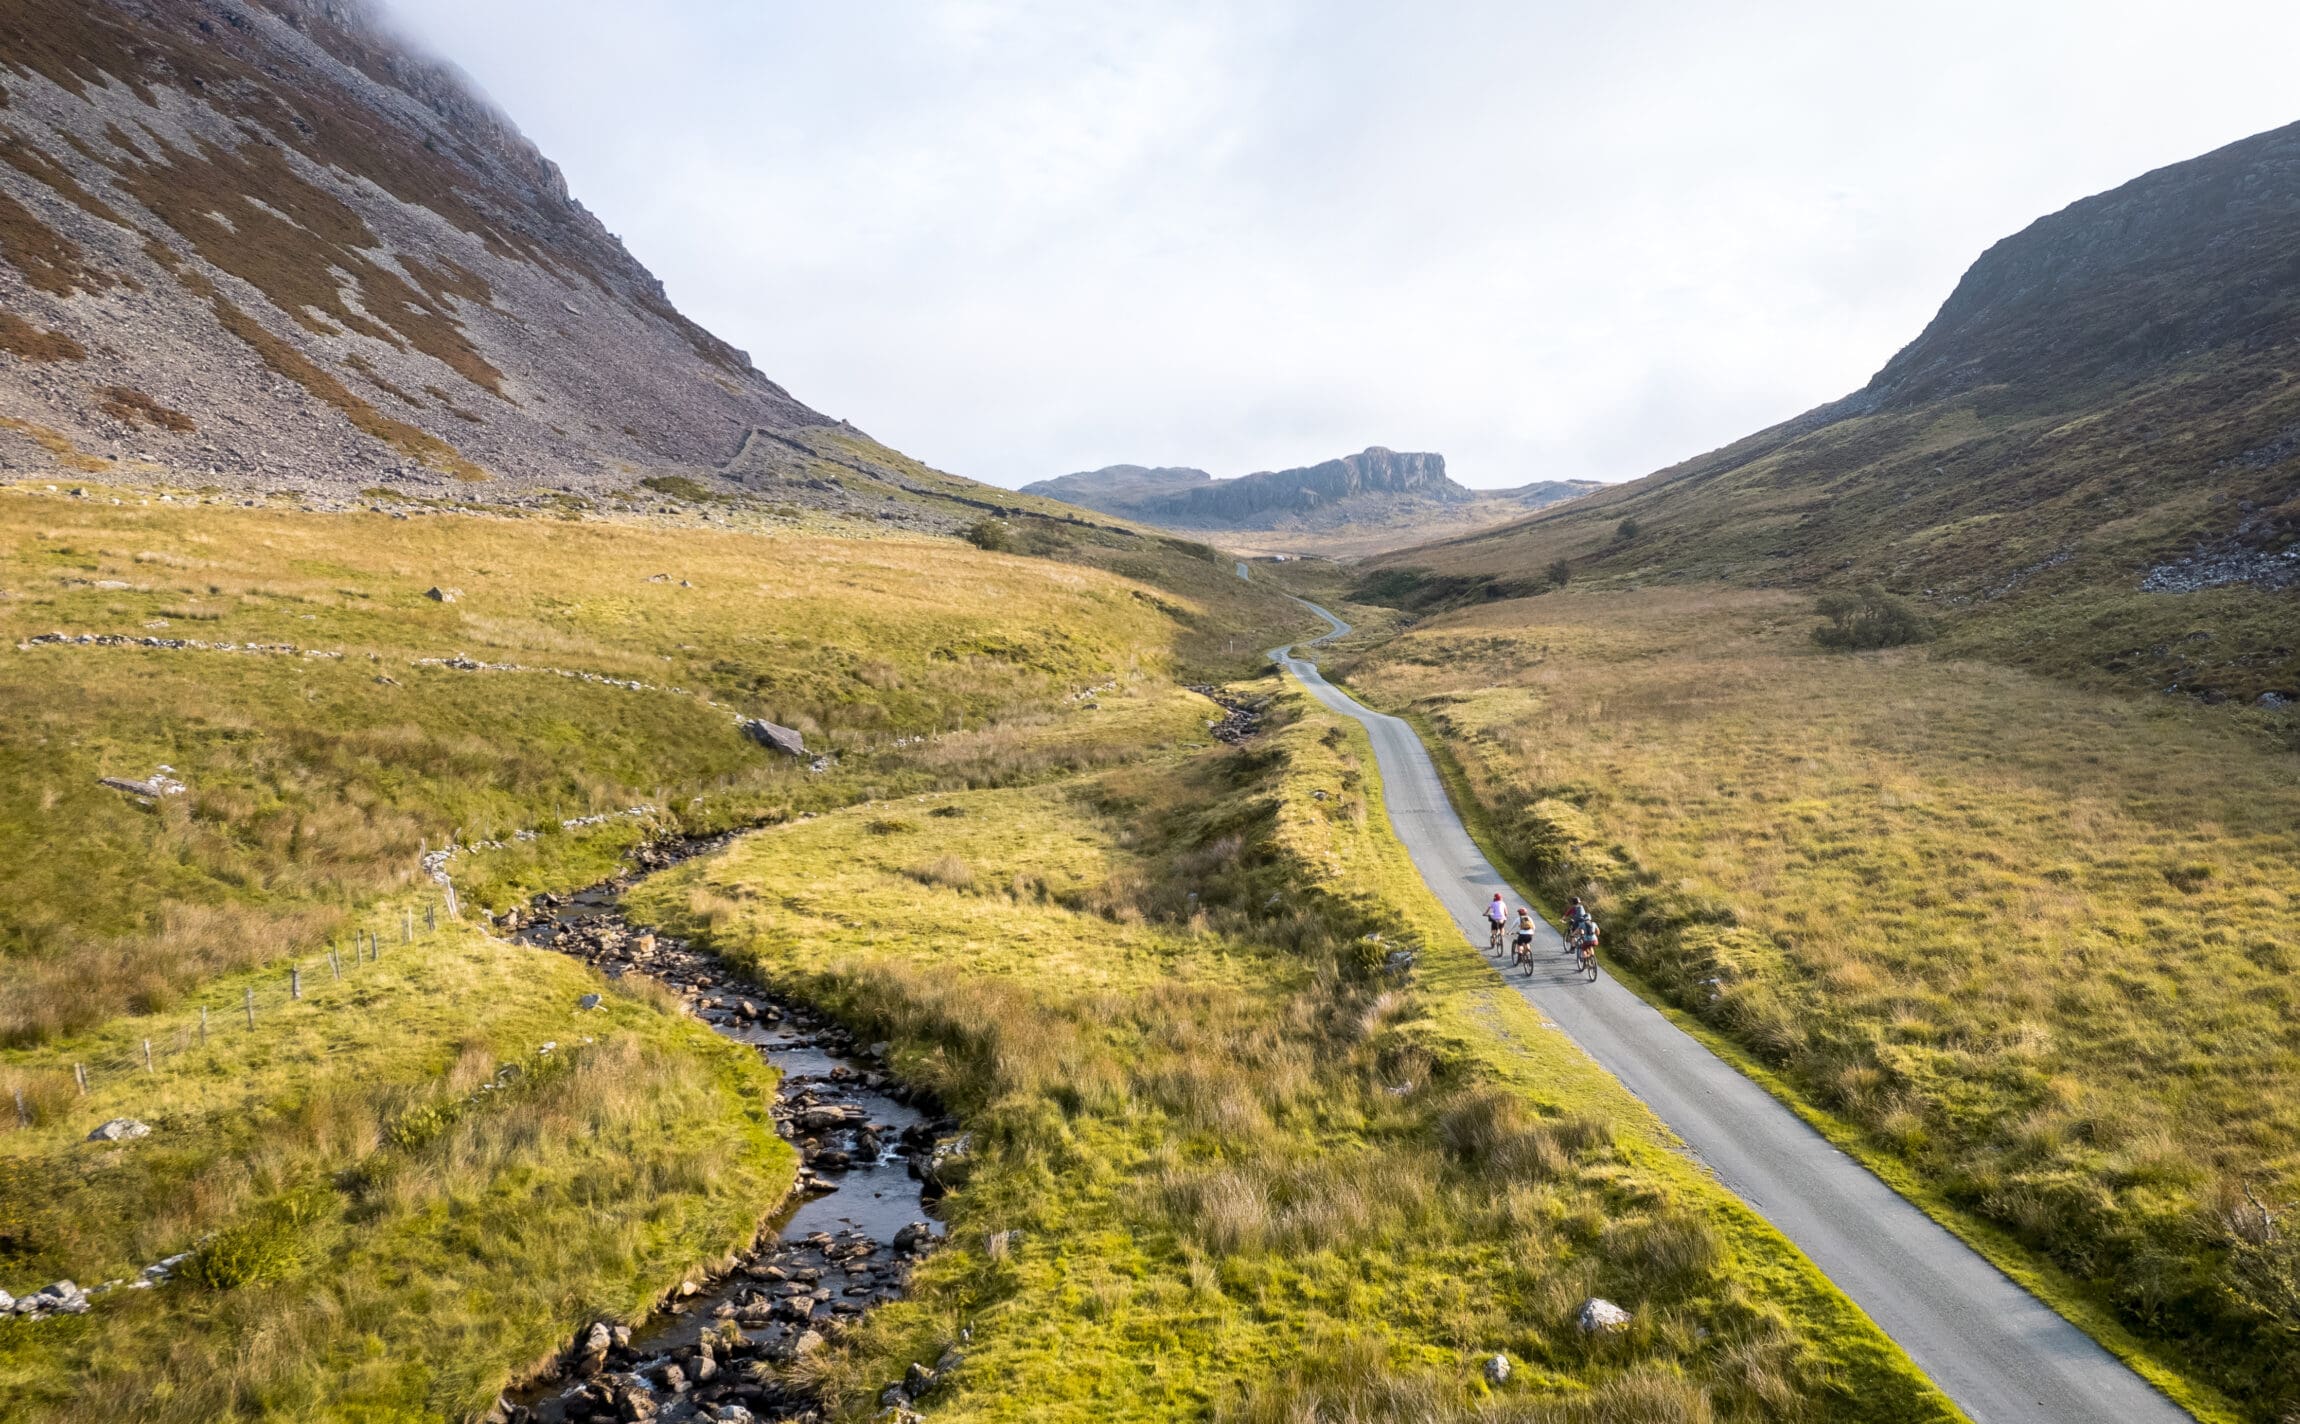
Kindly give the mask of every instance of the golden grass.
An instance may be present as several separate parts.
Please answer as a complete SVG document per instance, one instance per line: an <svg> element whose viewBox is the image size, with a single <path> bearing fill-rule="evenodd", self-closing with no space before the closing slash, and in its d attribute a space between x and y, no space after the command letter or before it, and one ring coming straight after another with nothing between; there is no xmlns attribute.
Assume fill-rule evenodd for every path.
<svg viewBox="0 0 2300 1424"><path fill-rule="evenodd" d="M2267 1418L2300 1398L2300 1379L2262 1307L2220 1274L2219 1202L2246 1185L2277 1201L2300 1195L2300 987L2300 886L2300 777L2290 753L2245 724L2188 705L2086 694L2002 667L1904 652L1847 657L1813 649L1809 603L1782 593L1700 589L1542 598L1441 617L1361 659L1347 676L1380 704L1420 710L1457 757L1505 852L1556 893L1581 892L1618 931L1607 940L1660 992L1782 1073L1795 1092L1861 1126L1871 1149L1904 1163L1948 1201L2089 1283L2130 1327Z"/></svg>
<svg viewBox="0 0 2300 1424"><path fill-rule="evenodd" d="M542 828L545 835L457 871L466 899L479 906L605 874L643 823L624 819L606 836L558 836L558 821L647 803L696 830L834 805L878 789L1013 782L1100 764L1199 734L1204 703L1154 680L1173 661L1177 627L1126 583L1088 568L982 555L950 541L856 541L617 524L350 516L0 497L0 639L64 630L291 645L332 657L88 647L0 649L16 670L0 693L0 1033L20 1041L169 1000L198 979L309 947L348 906L409 884L421 848ZM739 714L797 726L840 764L821 776L742 737ZM149 808L96 783L101 776L143 777L165 763L192 789ZM640 691L536 671L491 673L414 664L461 653L491 663L588 673L646 685ZM1070 694L1113 683L1091 711ZM423 597L433 585L462 590L452 605Z"/></svg>
<svg viewBox="0 0 2300 1424"><path fill-rule="evenodd" d="M0 348L30 362L83 361L87 354L85 348L70 336L38 327L13 313L0 311Z"/></svg>
<svg viewBox="0 0 2300 1424"><path fill-rule="evenodd" d="M98 390L98 409L129 425L142 424L174 433L188 433L196 429L196 423L187 415L160 404L147 394L132 387L113 385Z"/></svg>
<svg viewBox="0 0 2300 1424"><path fill-rule="evenodd" d="M107 462L80 449L68 436L51 428L12 417L0 416L0 428L26 436L46 450L62 468L84 472L106 471L111 467Z"/></svg>

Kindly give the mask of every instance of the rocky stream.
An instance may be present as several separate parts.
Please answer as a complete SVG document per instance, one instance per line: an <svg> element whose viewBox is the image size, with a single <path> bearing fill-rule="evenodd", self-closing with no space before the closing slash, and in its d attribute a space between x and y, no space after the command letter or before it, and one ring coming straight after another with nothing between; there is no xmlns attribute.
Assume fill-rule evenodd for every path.
<svg viewBox="0 0 2300 1424"><path fill-rule="evenodd" d="M553 1370L506 1396L490 1418L503 1424L556 1424L560 1421L817 1420L823 1411L791 1367L831 1344L875 1305L902 1295L912 1268L944 1239L932 1211L948 1169L965 1151L965 1138L932 1100L908 1090L887 1072L885 1044L865 1044L812 1010L744 981L707 950L628 923L619 906L635 878L725 845L724 836L642 847L627 873L572 895L543 895L501 917L497 924L519 942L585 959L613 980L637 974L669 987L714 1031L753 1048L782 1072L773 1112L778 1130L803 1159L791 1195L750 1248L712 1279L685 1284L636 1327L602 1320L580 1330ZM878 1398L887 1420L904 1420L958 1359L948 1352L939 1361L915 1363Z"/></svg>

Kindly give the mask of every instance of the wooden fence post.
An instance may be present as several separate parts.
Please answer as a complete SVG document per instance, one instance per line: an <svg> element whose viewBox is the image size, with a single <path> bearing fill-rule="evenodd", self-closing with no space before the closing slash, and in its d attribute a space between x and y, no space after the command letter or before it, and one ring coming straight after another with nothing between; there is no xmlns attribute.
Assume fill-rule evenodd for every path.
<svg viewBox="0 0 2300 1424"><path fill-rule="evenodd" d="M20 1126L27 1127L31 1125L31 1118L21 1088L17 1086L14 1090L15 1104Z"/></svg>
<svg viewBox="0 0 2300 1424"><path fill-rule="evenodd" d="M340 982L341 976L340 962L336 951L331 945L328 951L328 959L333 979Z"/></svg>
<svg viewBox="0 0 2300 1424"><path fill-rule="evenodd" d="M200 1008L199 1035L199 1042L203 1047L207 1044L208 1024L208 1008L203 1004Z"/></svg>
<svg viewBox="0 0 2300 1424"><path fill-rule="evenodd" d="M75 1063L73 1070L80 1095L84 1096L88 1093L87 1081L83 1065Z"/></svg>
<svg viewBox="0 0 2300 1424"><path fill-rule="evenodd" d="M300 1000L301 996L300 983L300 967L291 965L290 974L290 980L291 1000Z"/></svg>
<svg viewBox="0 0 2300 1424"><path fill-rule="evenodd" d="M436 905L426 904L426 924L427 932L436 932Z"/></svg>
<svg viewBox="0 0 2300 1424"><path fill-rule="evenodd" d="M153 1061L153 1055L149 1038L142 1040L145 1066L148 1074L155 1072Z"/></svg>
<svg viewBox="0 0 2300 1424"><path fill-rule="evenodd" d="M252 986L245 990L245 1009L248 1027L252 1030L255 1026L255 1013L254 994Z"/></svg>

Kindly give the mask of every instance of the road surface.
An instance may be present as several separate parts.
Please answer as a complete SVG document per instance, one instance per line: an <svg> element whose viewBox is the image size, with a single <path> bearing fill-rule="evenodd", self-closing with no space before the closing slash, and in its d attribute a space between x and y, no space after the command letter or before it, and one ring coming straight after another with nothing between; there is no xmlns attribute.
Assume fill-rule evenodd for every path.
<svg viewBox="0 0 2300 1424"><path fill-rule="evenodd" d="M1729 1188L1798 1246L1979 1424L2194 1424L2190 1416L2100 1346L1835 1147L1774 1098L1609 976L1583 983L1555 929L1539 922L1533 975L1504 974L1509 983L1649 1106ZM1326 707L1363 723L1375 749L1389 817L1415 864L1474 945L1484 948L1483 908L1494 892L1512 893L1466 833L1423 744L1408 723L1358 705L1288 647L1271 651ZM1351 631L1326 609L1302 601L1333 627L1319 643Z"/></svg>

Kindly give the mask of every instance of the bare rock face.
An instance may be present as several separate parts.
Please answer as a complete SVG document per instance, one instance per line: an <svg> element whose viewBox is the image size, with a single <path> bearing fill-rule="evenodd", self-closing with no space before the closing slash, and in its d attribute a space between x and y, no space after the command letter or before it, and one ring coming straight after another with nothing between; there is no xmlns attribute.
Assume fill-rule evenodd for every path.
<svg viewBox="0 0 2300 1424"><path fill-rule="evenodd" d="M1450 479L1442 454L1373 448L1309 466L1218 479L1195 468L1118 465L1029 484L1022 491L1182 531L1322 531L1350 526L1406 528L1431 517L1444 518L1476 505L1492 509L1494 521L1576 497L1598 487L1587 481L1550 481L1498 492L1471 490Z"/></svg>
<svg viewBox="0 0 2300 1424"><path fill-rule="evenodd" d="M448 67L406 51L357 0L16 0L0 19L0 467L155 480L166 473L246 488L357 489L384 481L451 495L491 480L629 486L632 467L716 470L759 432L796 436L800 459L861 438L794 400L736 350L675 311L659 283L568 192L557 169Z"/></svg>

